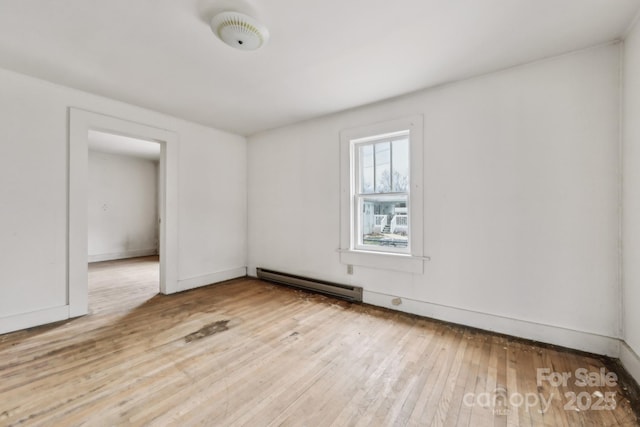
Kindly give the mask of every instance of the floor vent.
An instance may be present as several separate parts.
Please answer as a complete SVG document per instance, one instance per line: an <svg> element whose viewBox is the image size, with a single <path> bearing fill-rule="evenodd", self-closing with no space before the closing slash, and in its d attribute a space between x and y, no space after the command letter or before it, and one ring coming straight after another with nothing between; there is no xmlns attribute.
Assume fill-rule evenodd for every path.
<svg viewBox="0 0 640 427"><path fill-rule="evenodd" d="M260 268L257 268L257 274L258 278L268 281L325 294L355 302L362 302L363 289L360 287L345 285L288 274Z"/></svg>

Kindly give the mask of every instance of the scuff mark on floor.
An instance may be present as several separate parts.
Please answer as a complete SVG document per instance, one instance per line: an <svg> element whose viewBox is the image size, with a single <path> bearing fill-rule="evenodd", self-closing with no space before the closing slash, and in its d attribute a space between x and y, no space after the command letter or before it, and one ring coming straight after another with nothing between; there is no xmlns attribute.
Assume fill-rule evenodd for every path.
<svg viewBox="0 0 640 427"><path fill-rule="evenodd" d="M221 332L228 330L229 328L228 326L229 320L221 320L206 325L197 331L185 336L184 338L186 343L190 343L215 334Z"/></svg>

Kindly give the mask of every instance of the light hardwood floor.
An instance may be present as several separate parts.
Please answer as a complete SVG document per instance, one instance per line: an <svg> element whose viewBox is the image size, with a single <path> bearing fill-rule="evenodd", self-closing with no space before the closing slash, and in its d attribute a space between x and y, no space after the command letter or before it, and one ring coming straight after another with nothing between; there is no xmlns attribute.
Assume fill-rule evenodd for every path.
<svg viewBox="0 0 640 427"><path fill-rule="evenodd" d="M340 425L387 426L420 425L471 426L577 426L638 425L624 386L578 387L574 376L563 386L554 387L547 381L537 384L537 368L573 373L581 367L592 373L616 368L605 359L547 347L365 305L352 304L251 279L237 280L170 296L157 295L157 262L153 257L100 263L90 265L90 315L74 320L0 336L0 425L70 426L75 425L178 425L288 425L295 426ZM605 408L604 398L614 396L615 409L596 410L595 405ZM573 409L566 409L573 392L578 397Z"/></svg>

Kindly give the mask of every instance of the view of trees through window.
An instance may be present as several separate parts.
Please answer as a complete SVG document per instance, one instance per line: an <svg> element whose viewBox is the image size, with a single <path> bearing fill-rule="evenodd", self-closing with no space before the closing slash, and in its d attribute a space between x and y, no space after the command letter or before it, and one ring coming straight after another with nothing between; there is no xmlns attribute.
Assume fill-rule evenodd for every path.
<svg viewBox="0 0 640 427"><path fill-rule="evenodd" d="M396 138L360 144L357 146L358 152L359 174L357 194L360 213L358 223L359 244L364 245L383 246L401 248L407 248L409 241L408 237L409 155L409 142L408 135L403 135Z"/></svg>

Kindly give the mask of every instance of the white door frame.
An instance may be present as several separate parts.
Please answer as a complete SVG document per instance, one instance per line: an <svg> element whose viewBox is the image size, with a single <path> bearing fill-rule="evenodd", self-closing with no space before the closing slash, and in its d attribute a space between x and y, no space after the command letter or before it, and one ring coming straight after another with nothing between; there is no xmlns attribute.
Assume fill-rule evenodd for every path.
<svg viewBox="0 0 640 427"><path fill-rule="evenodd" d="M89 130L99 131L161 143L161 155L159 172L160 262L160 293L169 294L177 291L177 256L178 252L177 217L178 136L175 132L83 110L71 107L69 111L69 171L68 248L68 293L69 317L77 317L88 313L88 175L88 136Z"/></svg>

